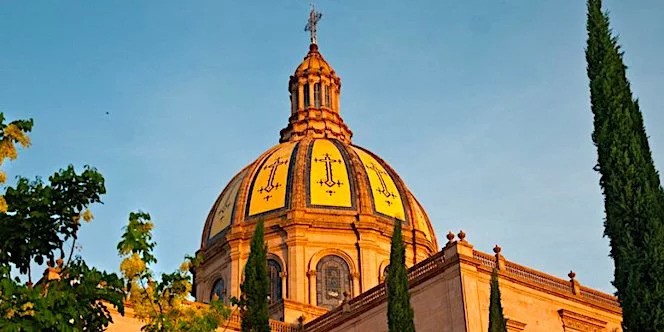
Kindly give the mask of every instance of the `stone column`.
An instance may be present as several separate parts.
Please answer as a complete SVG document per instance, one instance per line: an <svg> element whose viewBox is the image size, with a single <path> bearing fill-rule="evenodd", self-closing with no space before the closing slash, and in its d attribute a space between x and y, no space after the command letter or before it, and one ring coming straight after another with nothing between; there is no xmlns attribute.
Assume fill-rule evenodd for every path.
<svg viewBox="0 0 664 332"><path fill-rule="evenodd" d="M287 286L286 279L287 281L287 272L283 272L283 271L279 273L279 274L281 282L282 292L282 298L286 298L288 297Z"/></svg>
<svg viewBox="0 0 664 332"><path fill-rule="evenodd" d="M304 108L304 88L302 83L300 82L298 82L297 93L298 93L297 104L297 109L299 110Z"/></svg>
<svg viewBox="0 0 664 332"><path fill-rule="evenodd" d="M351 273L352 282L353 286L353 291L351 295L353 298L361 293L360 284L360 273L356 271L355 271Z"/></svg>
<svg viewBox="0 0 664 332"><path fill-rule="evenodd" d="M335 86L335 93L333 93L333 97L334 109L337 113L340 113L339 108L340 110L339 104L340 90L338 86Z"/></svg>
<svg viewBox="0 0 664 332"><path fill-rule="evenodd" d="M288 275L288 299L303 303L307 303L307 291L306 286L307 278L305 274L306 268L305 248L307 244L306 234L307 228L299 226L293 226L286 229L288 236L286 243L288 250L287 267ZM298 218L295 213L291 220L295 220Z"/></svg>
<svg viewBox="0 0 664 332"><path fill-rule="evenodd" d="M314 305L316 305L316 272L315 270L311 270L307 272L307 274L309 285L309 304Z"/></svg>

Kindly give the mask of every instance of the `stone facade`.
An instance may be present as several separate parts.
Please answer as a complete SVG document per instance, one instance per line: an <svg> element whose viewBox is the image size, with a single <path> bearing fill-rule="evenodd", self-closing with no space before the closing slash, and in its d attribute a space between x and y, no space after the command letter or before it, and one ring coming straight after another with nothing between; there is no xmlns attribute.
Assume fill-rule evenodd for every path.
<svg viewBox="0 0 664 332"><path fill-rule="evenodd" d="M516 264L505 259L497 247L492 255L476 250L465 240L450 240L443 250L411 267L408 272L412 305L414 309L416 330L422 332L481 332L487 330L491 272L494 268L498 269L504 313L508 321L508 331L621 332L621 310L615 297L583 286L577 280L572 272L568 281ZM380 332L387 331L386 300L385 285L381 283L356 297L345 299L340 306L330 311L320 307L310 306L298 309L306 314L293 322L271 321L272 332L316 332L367 331ZM114 315L114 323L108 331L139 331L141 324L132 316L130 306L125 317ZM219 331L239 331L240 319L236 313ZM279 305L297 309L299 303L289 303L286 299L284 303L272 305L272 310L280 310Z"/></svg>
<svg viewBox="0 0 664 332"><path fill-rule="evenodd" d="M411 301L415 314L416 331L487 331L491 272L498 267L504 313L508 321L508 331L621 331L621 310L615 297L580 285L576 279L565 280L507 261L498 248L493 256L476 250L465 240L451 241L439 253L409 269ZM350 301L338 308L304 325L304 331L314 332L359 331L387 332L386 297L384 285L380 285Z"/></svg>

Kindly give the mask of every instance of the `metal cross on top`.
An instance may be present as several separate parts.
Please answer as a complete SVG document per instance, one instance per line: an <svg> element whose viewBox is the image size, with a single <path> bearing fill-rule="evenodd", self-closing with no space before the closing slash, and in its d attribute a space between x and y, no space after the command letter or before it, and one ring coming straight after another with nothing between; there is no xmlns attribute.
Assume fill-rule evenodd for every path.
<svg viewBox="0 0 664 332"><path fill-rule="evenodd" d="M316 11L314 6L312 3L310 14L307 25L305 26L304 30L310 32L310 38L311 44L317 44L317 38L316 34L317 30L317 25L320 20L322 16L322 13Z"/></svg>

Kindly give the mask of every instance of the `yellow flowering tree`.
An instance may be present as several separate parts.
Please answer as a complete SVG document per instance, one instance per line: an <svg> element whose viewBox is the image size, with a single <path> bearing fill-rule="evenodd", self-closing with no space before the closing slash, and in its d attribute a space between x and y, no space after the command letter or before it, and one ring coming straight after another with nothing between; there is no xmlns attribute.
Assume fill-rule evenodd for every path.
<svg viewBox="0 0 664 332"><path fill-rule="evenodd" d="M79 257L73 257L73 251L80 226L80 220L91 221L92 215L88 208L92 204L101 202L100 198L105 192L104 177L93 168L87 167L79 174L72 165L51 175L46 183L39 178L34 180L18 177L15 185L7 186L0 199L0 331L50 331L101 330L111 322L111 317L106 305L111 304L123 313L123 283L116 274L103 272L89 266ZM33 120L18 120L5 124L4 115L0 112L0 164L7 159L11 160L17 157L16 144L26 147L31 144L27 134L32 128ZM31 269L35 264L39 266L45 264L49 266L41 279L33 284ZM7 181L7 175L0 171L0 180Z"/></svg>
<svg viewBox="0 0 664 332"><path fill-rule="evenodd" d="M33 120L16 120L8 124L4 124L4 114L0 112L0 167L6 159L15 160L17 157L16 143L17 144L25 148L29 147L31 143L27 133L31 131L33 124ZM7 212L8 207L5 199L3 195L0 195L0 213ZM0 169L0 184L4 184L6 181L6 173Z"/></svg>
<svg viewBox="0 0 664 332"><path fill-rule="evenodd" d="M162 274L158 281L148 267L158 261L152 253L156 245L152 238L153 224L149 214L144 212L132 212L129 216L129 220L117 248L122 260L119 268L125 279L128 296L128 302L132 305L135 315L145 323L143 330L148 331L214 331L230 315L230 310L216 299L207 305L188 301L192 288L190 269L200 260L193 257L186 257L179 270L169 274Z"/></svg>

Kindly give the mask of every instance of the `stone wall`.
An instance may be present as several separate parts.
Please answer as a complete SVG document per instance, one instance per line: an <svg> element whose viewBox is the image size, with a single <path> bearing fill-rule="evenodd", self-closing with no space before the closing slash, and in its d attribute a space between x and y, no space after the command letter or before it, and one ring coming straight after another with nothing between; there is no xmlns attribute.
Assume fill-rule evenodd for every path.
<svg viewBox="0 0 664 332"><path fill-rule="evenodd" d="M508 319L508 331L621 331L621 311L615 297L580 285L572 271L567 281L505 260L499 247L494 248L495 256L475 250L465 239L465 234L461 233L459 241L453 241L454 236L448 236L449 242L441 252L409 269L409 279L411 291L411 303L415 312L415 323L417 331L486 331L488 327L488 314L491 274L494 268L498 269L504 312ZM387 331L387 309L385 289L382 284L356 298L349 300L340 307L306 324L305 331L313 332L334 331Z"/></svg>

